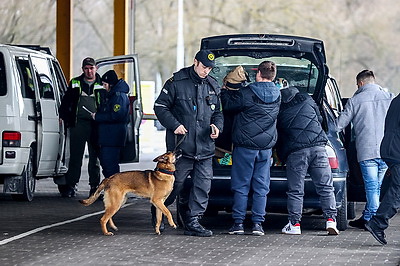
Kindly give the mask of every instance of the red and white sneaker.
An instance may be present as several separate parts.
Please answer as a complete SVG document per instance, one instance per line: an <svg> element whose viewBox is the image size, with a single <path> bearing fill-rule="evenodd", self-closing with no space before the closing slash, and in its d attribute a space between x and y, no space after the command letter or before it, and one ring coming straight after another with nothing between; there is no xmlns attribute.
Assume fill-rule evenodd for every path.
<svg viewBox="0 0 400 266"><path fill-rule="evenodd" d="M337 225L335 220L332 218L328 218L326 222L326 230L328 231L328 235L339 235L339 230L338 230L336 225Z"/></svg>
<svg viewBox="0 0 400 266"><path fill-rule="evenodd" d="M295 235L301 235L301 232L300 223L297 223L293 225L292 224L289 220L289 223L282 229L282 233L284 234Z"/></svg>

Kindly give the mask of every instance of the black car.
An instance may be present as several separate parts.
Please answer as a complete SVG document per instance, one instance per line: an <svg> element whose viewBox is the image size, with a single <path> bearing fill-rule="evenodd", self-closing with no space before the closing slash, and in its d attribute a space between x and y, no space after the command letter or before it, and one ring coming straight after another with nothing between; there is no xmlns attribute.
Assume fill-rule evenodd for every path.
<svg viewBox="0 0 400 266"><path fill-rule="evenodd" d="M201 49L208 49L215 53L216 66L209 75L216 78L221 86L223 78L238 65L242 65L249 74L251 81L255 81L255 76L258 64L265 60L270 60L276 63L277 67L276 83L287 83L292 86L296 86L301 92L306 92L314 98L320 108L321 113L324 119L322 125L327 134L329 141L326 146L333 177L338 214L337 219L337 228L344 231L347 227L347 204L346 179L349 169L346 155L344 134L335 132L335 119L343 108L342 101L337 84L333 78L329 76L329 70L326 63L324 44L321 40L302 37L281 35L259 34L239 34L208 37L201 40ZM207 213L212 214L222 210L231 211L233 200L230 183L230 174L231 168L230 153L232 146L229 129L225 131L216 141L217 150L213 160L214 174ZM285 168L276 156L273 156L271 168L271 177L270 190L267 201L267 212L287 212L286 206L287 202L287 182ZM304 213L318 214L322 213L318 196L311 180L307 175L305 183Z"/></svg>

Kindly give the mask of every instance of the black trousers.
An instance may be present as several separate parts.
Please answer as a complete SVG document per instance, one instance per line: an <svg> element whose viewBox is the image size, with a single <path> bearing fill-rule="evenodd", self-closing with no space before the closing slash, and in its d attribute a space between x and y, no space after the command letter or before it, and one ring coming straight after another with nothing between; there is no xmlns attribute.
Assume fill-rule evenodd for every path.
<svg viewBox="0 0 400 266"><path fill-rule="evenodd" d="M392 217L396 215L398 210L400 207L400 164L388 164L389 168L391 172L390 181L389 187L382 200L375 216L371 217L370 224L373 228L379 229L383 231L389 226L389 221Z"/></svg>
<svg viewBox="0 0 400 266"><path fill-rule="evenodd" d="M187 218L193 217L202 216L207 208L209 196L208 196L211 186L211 182L213 174L212 169L212 158L201 160L196 160L182 157L176 162L175 180L173 190L165 202L166 207L167 206L171 205L179 194L183 202L188 204L188 209L186 215ZM184 183L189 176L191 177L191 185L188 189L183 191Z"/></svg>
<svg viewBox="0 0 400 266"><path fill-rule="evenodd" d="M91 187L95 187L99 185L100 181L100 166L98 158L98 154L96 146L97 141L96 140L92 133L93 127L93 122L88 120L78 120L76 126L70 129L70 159L68 167L68 171L66 175L66 182L68 186L73 187L80 181L82 162L86 144L86 142L88 146L89 158L88 166L89 180L89 184Z"/></svg>

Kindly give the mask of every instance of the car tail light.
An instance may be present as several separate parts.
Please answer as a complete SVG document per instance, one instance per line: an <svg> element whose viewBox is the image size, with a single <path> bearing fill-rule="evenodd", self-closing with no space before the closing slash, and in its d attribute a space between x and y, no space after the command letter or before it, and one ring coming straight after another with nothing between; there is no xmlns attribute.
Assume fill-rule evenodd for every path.
<svg viewBox="0 0 400 266"><path fill-rule="evenodd" d="M327 145L326 144L325 148L327 152L329 162L331 169L335 169L339 168L339 165L337 157L335 152L331 146Z"/></svg>
<svg viewBox="0 0 400 266"><path fill-rule="evenodd" d="M19 132L9 132L5 131L7 132L3 132L2 137L2 143L3 147L20 147L21 145L21 133Z"/></svg>

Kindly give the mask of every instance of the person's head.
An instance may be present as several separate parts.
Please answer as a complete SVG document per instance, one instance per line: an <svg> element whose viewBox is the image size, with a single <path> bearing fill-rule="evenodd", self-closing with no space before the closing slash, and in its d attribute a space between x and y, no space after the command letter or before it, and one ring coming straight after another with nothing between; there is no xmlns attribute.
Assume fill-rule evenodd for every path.
<svg viewBox="0 0 400 266"><path fill-rule="evenodd" d="M95 60L89 56L82 61L82 70L84 74L86 80L91 81L95 80L96 78L96 73L97 69Z"/></svg>
<svg viewBox="0 0 400 266"><path fill-rule="evenodd" d="M358 88L359 88L367 84L371 83L375 83L375 77L373 71L369 70L364 70L357 74L356 79L356 83Z"/></svg>
<svg viewBox="0 0 400 266"><path fill-rule="evenodd" d="M198 51L194 59L194 69L196 73L197 73L199 77L203 78L207 77L209 73L215 65L215 56L211 51L207 50L202 50Z"/></svg>
<svg viewBox="0 0 400 266"><path fill-rule="evenodd" d="M106 72L101 78L102 84L103 82L103 87L108 91L110 91L112 87L116 85L118 82L118 77L115 71L114 70L110 70Z"/></svg>
<svg viewBox="0 0 400 266"><path fill-rule="evenodd" d="M263 61L263 62L259 64L258 69L256 76L256 81L259 82L265 82L269 81L270 82L274 80L276 76L276 72L277 72L275 63L271 61Z"/></svg>
<svg viewBox="0 0 400 266"><path fill-rule="evenodd" d="M228 73L224 78L223 81L223 87L229 90L236 90L244 86L245 81L250 81L248 74L243 67L244 66L239 65Z"/></svg>

